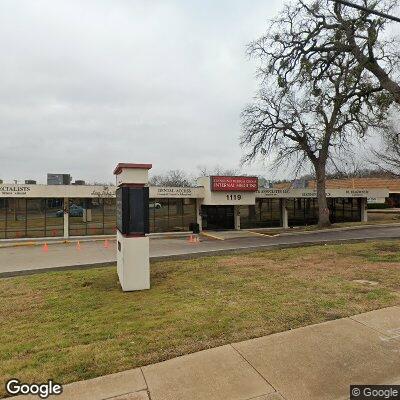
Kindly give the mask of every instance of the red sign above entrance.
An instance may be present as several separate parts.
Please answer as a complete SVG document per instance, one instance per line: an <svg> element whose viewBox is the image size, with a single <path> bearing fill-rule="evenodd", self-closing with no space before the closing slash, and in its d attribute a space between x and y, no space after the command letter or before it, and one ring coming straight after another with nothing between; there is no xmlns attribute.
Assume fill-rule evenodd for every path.
<svg viewBox="0 0 400 400"><path fill-rule="evenodd" d="M258 177L243 177L245 176L238 177L216 176L211 176L211 191L249 191L254 192L258 190Z"/></svg>

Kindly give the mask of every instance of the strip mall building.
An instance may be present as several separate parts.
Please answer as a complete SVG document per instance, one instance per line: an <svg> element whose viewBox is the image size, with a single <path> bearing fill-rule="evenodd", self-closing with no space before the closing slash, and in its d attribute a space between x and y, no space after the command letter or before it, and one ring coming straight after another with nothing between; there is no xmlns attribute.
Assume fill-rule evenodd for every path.
<svg viewBox="0 0 400 400"><path fill-rule="evenodd" d="M350 178L346 179L328 179L325 186L329 189L379 189L381 188L389 191L389 197L386 198L386 204L390 207L400 207L400 179L392 178ZM284 183L276 183L273 187L277 189L283 189L288 188L292 185L289 181ZM313 189L316 187L316 183L313 179L308 181L304 182L304 188Z"/></svg>
<svg viewBox="0 0 400 400"><path fill-rule="evenodd" d="M257 177L228 177L214 176L198 178L197 187L149 187L150 201L149 207L150 233L189 231L190 223L198 223L201 230L264 228L269 227L285 227L315 224L317 220L316 189L259 189ZM116 215L115 186L63 185L26 185L0 184L0 239L30 238L39 237L63 237L110 234L115 233ZM389 195L388 190L383 188L354 189L348 188L327 189L328 202L332 222L359 221L367 221L366 209L367 199L374 202L384 202Z"/></svg>

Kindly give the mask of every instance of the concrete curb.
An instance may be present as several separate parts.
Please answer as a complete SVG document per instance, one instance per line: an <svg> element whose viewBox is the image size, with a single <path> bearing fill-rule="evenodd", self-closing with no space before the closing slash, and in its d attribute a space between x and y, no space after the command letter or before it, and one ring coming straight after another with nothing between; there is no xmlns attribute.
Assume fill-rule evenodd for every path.
<svg viewBox="0 0 400 400"><path fill-rule="evenodd" d="M289 236L300 235L320 233L331 232L336 232L353 230L357 230L371 228L375 228L377 229L391 227L400 227L400 223L390 223L386 224L372 224L355 226L347 227L342 227L326 229L319 229L306 231L288 232L284 232L272 235L274 236ZM265 234L265 236L271 236L271 235Z"/></svg>
<svg viewBox="0 0 400 400"><path fill-rule="evenodd" d="M38 238L32 241L32 238L26 239L20 239L19 241L15 241L11 238L9 243L6 238L4 243L0 242L0 248L18 247L29 246L40 246L45 244L50 245L54 244L75 243L79 241L82 242L91 242L107 240L116 240L116 235L104 235L82 236L78 236L66 238L61 237L53 238ZM163 233L151 234L148 236L152 239L166 239L187 237L193 234L190 232L167 232Z"/></svg>
<svg viewBox="0 0 400 400"><path fill-rule="evenodd" d="M237 254L242 254L263 251L284 249L293 248L318 246L331 245L335 245L347 243L358 243L393 240L400 240L399 237L381 237L376 238L346 239L338 239L330 241L317 241L293 243L281 244L275 244L259 245L240 248L213 250L207 250L202 252L178 254L162 256L150 256L150 262L184 260L188 260L205 257L210 257ZM52 272L63 271L68 271L107 267L116 265L116 261L115 261L76 265L27 270L12 271L0 273L0 278L6 278L30 275Z"/></svg>
<svg viewBox="0 0 400 400"><path fill-rule="evenodd" d="M0 279L4 278L8 278L22 276L26 276L38 274L55 272L62 271L60 272L79 270L89 269L96 268L107 267L116 265L116 261L109 262L105 262L88 264L75 265L55 267L35 269L29 270L22 270L6 272L0 272Z"/></svg>
<svg viewBox="0 0 400 400"><path fill-rule="evenodd" d="M374 238L352 239L338 239L331 241L319 241L305 242L281 244L275 244L259 245L248 247L230 249L212 250L208 250L203 252L179 254L164 256L156 256L150 257L150 260L155 262L160 261L192 259L204 257L210 257L224 255L249 253L261 251L277 250L282 249L318 246L331 245L335 245L347 243L358 243L391 240L400 240L400 237L386 237L382 238Z"/></svg>
<svg viewBox="0 0 400 400"><path fill-rule="evenodd" d="M45 244L49 245L58 244L64 244L80 242L92 242L108 240L115 240L117 236L113 235L104 235L99 236L94 236L86 237L88 236L65 238L49 238L34 240L30 239L25 241L21 241L5 243L0 243L0 248L22 247L27 246L41 246Z"/></svg>
<svg viewBox="0 0 400 400"><path fill-rule="evenodd" d="M200 234L202 236L213 239L217 240L224 241L225 239L215 235L211 234L207 232L202 231Z"/></svg>
<svg viewBox="0 0 400 400"><path fill-rule="evenodd" d="M389 208L385 209L368 209L368 213L372 213L387 214L398 214L400 213L400 209L398 208L393 209Z"/></svg>

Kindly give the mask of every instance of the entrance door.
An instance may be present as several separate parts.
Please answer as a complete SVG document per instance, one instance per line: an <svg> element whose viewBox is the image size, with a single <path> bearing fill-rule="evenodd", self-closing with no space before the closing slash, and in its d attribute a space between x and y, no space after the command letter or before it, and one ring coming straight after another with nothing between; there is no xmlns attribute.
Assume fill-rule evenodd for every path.
<svg viewBox="0 0 400 400"><path fill-rule="evenodd" d="M218 206L208 206L202 205L201 209L202 215L202 221L203 229L209 230L234 229L234 206L230 205Z"/></svg>

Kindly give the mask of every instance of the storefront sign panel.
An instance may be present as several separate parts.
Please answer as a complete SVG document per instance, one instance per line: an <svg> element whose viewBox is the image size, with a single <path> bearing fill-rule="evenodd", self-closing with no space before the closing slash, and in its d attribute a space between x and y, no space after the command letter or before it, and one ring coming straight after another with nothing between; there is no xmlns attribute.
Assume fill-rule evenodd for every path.
<svg viewBox="0 0 400 400"><path fill-rule="evenodd" d="M326 192L327 197L342 198L384 198L389 196L389 191L386 189L327 189ZM317 189L261 189L256 192L256 198L317 198Z"/></svg>
<svg viewBox="0 0 400 400"><path fill-rule="evenodd" d="M216 176L211 176L211 191L239 191L254 192L258 190L258 177L238 177Z"/></svg>
<svg viewBox="0 0 400 400"><path fill-rule="evenodd" d="M104 186L95 185L91 186L87 185L44 185L38 184L36 185L0 184L0 198L5 197L41 198L62 198L66 197L89 198L111 198L115 197L115 193L116 187L104 185Z"/></svg>
<svg viewBox="0 0 400 400"><path fill-rule="evenodd" d="M204 198L204 188L194 187L156 187L154 186L149 188L150 190L150 198Z"/></svg>

